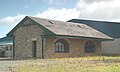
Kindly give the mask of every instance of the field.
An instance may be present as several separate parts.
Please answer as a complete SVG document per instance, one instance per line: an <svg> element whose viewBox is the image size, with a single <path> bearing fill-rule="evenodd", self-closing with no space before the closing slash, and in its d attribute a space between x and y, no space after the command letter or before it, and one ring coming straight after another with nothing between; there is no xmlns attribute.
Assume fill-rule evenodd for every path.
<svg viewBox="0 0 120 72"><path fill-rule="evenodd" d="M108 57L102 56L100 57L86 57L74 58L70 58L54 59L44 59L28 60L22 60L18 62L20 64L16 64L12 66L11 66L10 70L12 70L9 72L120 72L120 57Z"/></svg>

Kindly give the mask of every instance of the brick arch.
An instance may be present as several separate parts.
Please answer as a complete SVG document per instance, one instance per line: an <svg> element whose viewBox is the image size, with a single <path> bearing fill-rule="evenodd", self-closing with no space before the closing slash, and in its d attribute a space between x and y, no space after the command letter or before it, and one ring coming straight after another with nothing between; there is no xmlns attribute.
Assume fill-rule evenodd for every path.
<svg viewBox="0 0 120 72"><path fill-rule="evenodd" d="M68 44L67 40L63 39L58 39L58 41L57 39L55 43L54 41L55 47L55 52L69 52L69 42Z"/></svg>
<svg viewBox="0 0 120 72"><path fill-rule="evenodd" d="M65 38L57 38L54 40L54 44L57 40L62 39L66 40L70 45L70 40Z"/></svg>
<svg viewBox="0 0 120 72"><path fill-rule="evenodd" d="M88 40L84 42L84 52L87 53L95 53L96 51L96 42L91 40Z"/></svg>

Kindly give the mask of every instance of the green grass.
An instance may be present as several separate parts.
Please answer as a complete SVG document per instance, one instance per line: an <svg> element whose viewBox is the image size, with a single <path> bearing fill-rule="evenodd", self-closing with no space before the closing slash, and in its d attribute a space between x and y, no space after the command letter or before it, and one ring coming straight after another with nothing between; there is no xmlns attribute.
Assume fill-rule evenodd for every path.
<svg viewBox="0 0 120 72"><path fill-rule="evenodd" d="M31 60L14 68L15 72L120 72L120 57L108 57L103 56L99 57L85 57L75 58L71 58L55 59L43 59Z"/></svg>

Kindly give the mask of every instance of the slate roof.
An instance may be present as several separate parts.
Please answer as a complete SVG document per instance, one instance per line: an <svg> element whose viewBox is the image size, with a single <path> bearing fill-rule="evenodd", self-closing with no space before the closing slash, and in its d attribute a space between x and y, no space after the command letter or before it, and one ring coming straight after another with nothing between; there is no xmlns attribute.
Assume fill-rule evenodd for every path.
<svg viewBox="0 0 120 72"><path fill-rule="evenodd" d="M113 22L101 21L88 20L80 19L71 19L73 20L69 20L68 22L81 23L88 25L97 30L113 38L120 38L120 23L116 22Z"/></svg>
<svg viewBox="0 0 120 72"><path fill-rule="evenodd" d="M112 39L112 38L96 30L91 27L84 24L74 23L69 22L65 22L53 20L46 19L34 17L27 16L24 18L27 18L33 21L39 25L50 31L56 35L61 36L70 36L79 37L90 38L105 39ZM15 29L14 27L13 31ZM11 30L10 32L12 32Z"/></svg>
<svg viewBox="0 0 120 72"><path fill-rule="evenodd" d="M73 36L88 37L98 38L109 39L113 39L108 36L90 27L84 24L80 24L76 23L65 22L53 20L44 19L40 18L32 17L28 17L30 18L39 24L43 26L51 31L57 35L64 35Z"/></svg>

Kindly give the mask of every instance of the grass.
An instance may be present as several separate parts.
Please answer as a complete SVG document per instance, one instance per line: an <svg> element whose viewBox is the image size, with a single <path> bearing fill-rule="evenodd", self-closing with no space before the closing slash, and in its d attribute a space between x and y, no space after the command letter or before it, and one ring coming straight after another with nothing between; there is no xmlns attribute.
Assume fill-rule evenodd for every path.
<svg viewBox="0 0 120 72"><path fill-rule="evenodd" d="M20 65L15 67L14 70L16 72L120 72L120 57L108 57L102 56L100 57L85 57L75 58L71 58L55 59L40 59L27 61L26 63Z"/></svg>

